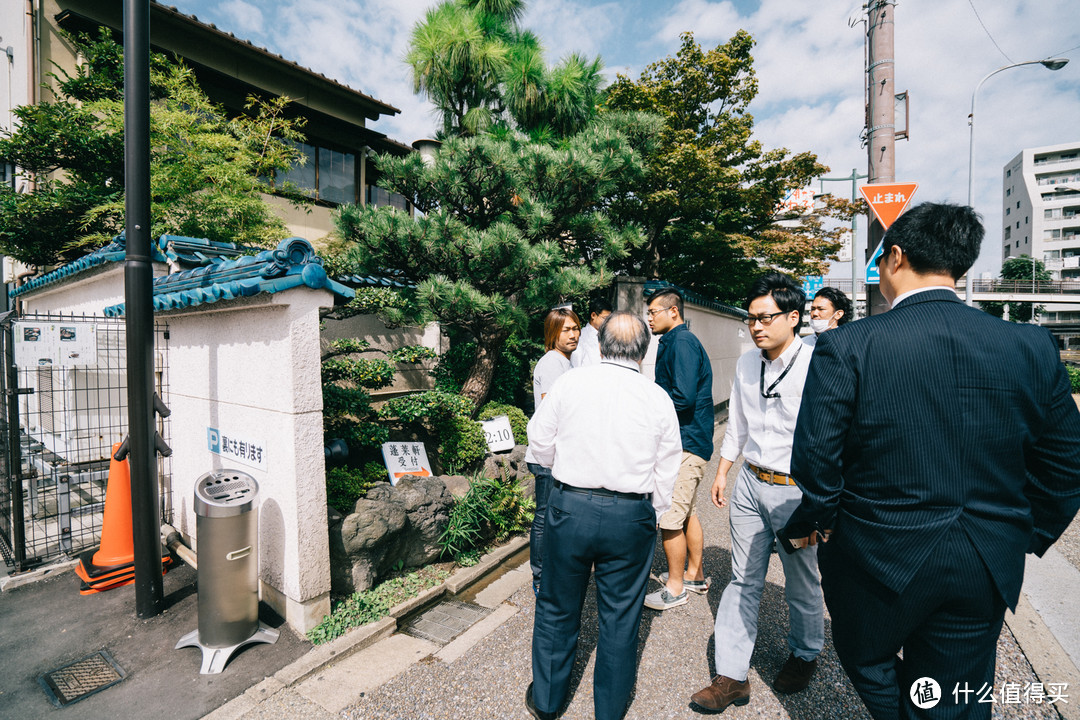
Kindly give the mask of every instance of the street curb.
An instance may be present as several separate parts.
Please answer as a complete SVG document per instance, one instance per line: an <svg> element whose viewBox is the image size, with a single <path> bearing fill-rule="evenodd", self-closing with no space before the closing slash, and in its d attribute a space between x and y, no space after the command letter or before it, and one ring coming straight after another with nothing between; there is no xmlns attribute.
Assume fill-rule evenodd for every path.
<svg viewBox="0 0 1080 720"><path fill-rule="evenodd" d="M399 619L426 605L434 602L445 594L456 594L486 577L528 544L528 537L517 537L484 556L475 566L460 569L439 585L391 608L390 615L372 623L350 630L344 635L324 645L315 646L296 661L204 716L203 720L236 720L252 710L272 695L292 687L314 675L328 665L348 657L393 634L397 629Z"/></svg>
<svg viewBox="0 0 1080 720"><path fill-rule="evenodd" d="M507 559L528 545L530 539L524 536L515 538L485 556L473 567L461 569L443 583L450 594L456 594L476 582L499 566Z"/></svg>
<svg viewBox="0 0 1080 720"><path fill-rule="evenodd" d="M1068 688L1080 688L1080 671L1075 666L1052 632L1046 625L1025 594L1021 592L1015 612L1006 612L1005 620L1022 651L1041 682L1065 682ZM1080 703L1074 704L1071 700L1067 703L1055 703L1054 707L1064 720L1080 720Z"/></svg>
<svg viewBox="0 0 1080 720"><path fill-rule="evenodd" d="M78 564L79 560L75 559L45 566L17 575L0 578L0 592L17 588L57 574L71 570Z"/></svg>

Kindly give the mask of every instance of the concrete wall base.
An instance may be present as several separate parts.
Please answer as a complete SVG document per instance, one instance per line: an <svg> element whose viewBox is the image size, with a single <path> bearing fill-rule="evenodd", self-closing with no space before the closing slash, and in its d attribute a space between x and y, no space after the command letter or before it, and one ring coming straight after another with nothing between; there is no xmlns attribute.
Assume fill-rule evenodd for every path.
<svg viewBox="0 0 1080 720"><path fill-rule="evenodd" d="M287 596L272 586L260 580L260 594L261 600L283 617L291 627L301 633L306 633L321 622L325 616L329 614L331 608L329 591L304 601L297 600Z"/></svg>

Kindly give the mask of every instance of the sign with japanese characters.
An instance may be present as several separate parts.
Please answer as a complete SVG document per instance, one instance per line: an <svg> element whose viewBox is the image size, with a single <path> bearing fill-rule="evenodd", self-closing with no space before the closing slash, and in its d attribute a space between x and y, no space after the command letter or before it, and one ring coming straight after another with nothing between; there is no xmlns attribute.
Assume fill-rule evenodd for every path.
<svg viewBox="0 0 1080 720"><path fill-rule="evenodd" d="M60 322L31 322L22 321L14 323L14 354L15 364L22 369L38 366L77 367L97 364L97 326L92 323L66 321Z"/></svg>
<svg viewBox="0 0 1080 720"><path fill-rule="evenodd" d="M266 471L267 467L267 445L262 440L256 439L245 433L239 433L233 430L220 430L216 428L207 427L208 448L210 452L236 463Z"/></svg>
<svg viewBox="0 0 1080 720"><path fill-rule="evenodd" d="M860 191L883 227L887 230L891 225L905 210L918 186L918 183L877 183L860 186Z"/></svg>
<svg viewBox="0 0 1080 720"><path fill-rule="evenodd" d="M490 452L499 452L513 449L515 442L508 415L499 415L487 421L481 421L487 444Z"/></svg>
<svg viewBox="0 0 1080 720"><path fill-rule="evenodd" d="M813 211L814 207L814 190L805 188L788 190L783 198L777 211L778 215L788 215L797 213L805 215Z"/></svg>
<svg viewBox="0 0 1080 720"><path fill-rule="evenodd" d="M382 445L382 452L390 483L394 486L400 478L407 475L432 476L431 466L427 456L425 447L422 442L389 442Z"/></svg>

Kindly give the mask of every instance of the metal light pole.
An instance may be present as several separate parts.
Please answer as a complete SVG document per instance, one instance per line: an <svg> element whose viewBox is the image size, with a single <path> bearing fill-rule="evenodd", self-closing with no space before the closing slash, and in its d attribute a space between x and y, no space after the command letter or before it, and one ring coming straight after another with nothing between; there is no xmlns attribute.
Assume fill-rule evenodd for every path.
<svg viewBox="0 0 1080 720"><path fill-rule="evenodd" d="M852 320L858 319L857 288L857 280L859 273L860 264L857 259L856 252L856 246L857 214L853 214L851 232L851 261L852 283ZM866 179L868 175L859 175L854 168L850 176L841 178L819 178L819 183L835 181L851 181L851 201L855 203L858 199L857 179ZM820 186L823 194L824 194L823 186Z"/></svg>
<svg viewBox="0 0 1080 720"><path fill-rule="evenodd" d="M153 350L154 342L152 288L150 167L149 52L150 0L124 0L124 128L125 150L125 299L128 409L130 452L128 457L130 466L136 609L137 617L145 619L160 614L164 609L158 505L158 482L154 442L153 377Z"/></svg>
<svg viewBox="0 0 1080 720"><path fill-rule="evenodd" d="M1047 58L1049 59L1027 61L1006 65L991 72L984 76L976 86L972 94L971 109L969 116L969 163L968 196L967 202L968 206L973 208L973 169L974 147L974 123L977 94L983 83L992 76L1005 70L1022 66L1039 64L1053 71L1059 70L1070 61L1066 58ZM972 278L970 268L966 275L965 288L965 301L969 306L973 305L972 292Z"/></svg>

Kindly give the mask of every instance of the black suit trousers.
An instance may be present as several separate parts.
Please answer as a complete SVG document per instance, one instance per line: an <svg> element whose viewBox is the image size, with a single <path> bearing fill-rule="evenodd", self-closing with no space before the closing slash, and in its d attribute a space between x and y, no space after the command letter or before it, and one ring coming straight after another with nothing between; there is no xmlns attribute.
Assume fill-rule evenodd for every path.
<svg viewBox="0 0 1080 720"><path fill-rule="evenodd" d="M544 561L534 623L532 653L534 702L539 710L557 712L566 701L581 622L581 613L591 573L595 567L599 628L594 677L594 704L596 720L617 720L623 717L636 679L638 631L655 544L657 517L651 502L567 491L552 486L549 496L544 536Z"/></svg>
<svg viewBox="0 0 1080 720"><path fill-rule="evenodd" d="M832 619L832 638L841 663L875 720L895 720L912 718L940 720L990 718L992 704L978 702L992 692L997 643L1006 605L972 543L961 528L954 524L909 585L897 594L857 567L835 540L818 549L824 596ZM932 678L940 688L938 702L933 707L919 708L912 697L923 703L932 702L922 678ZM902 648L903 660L896 655Z"/></svg>

